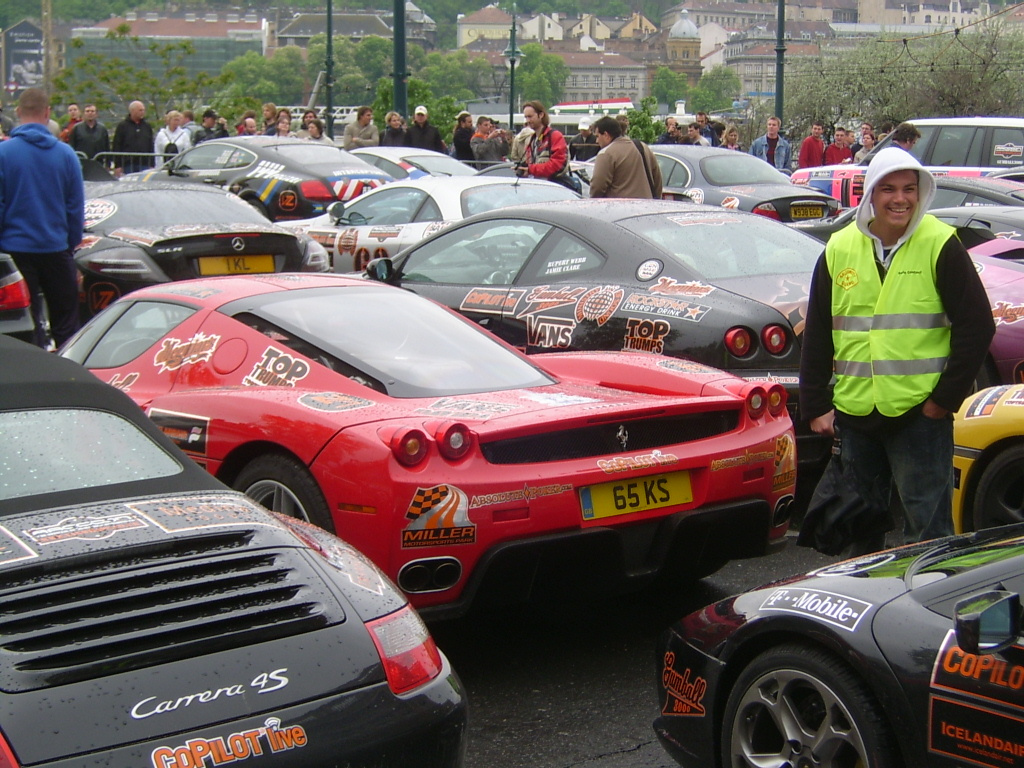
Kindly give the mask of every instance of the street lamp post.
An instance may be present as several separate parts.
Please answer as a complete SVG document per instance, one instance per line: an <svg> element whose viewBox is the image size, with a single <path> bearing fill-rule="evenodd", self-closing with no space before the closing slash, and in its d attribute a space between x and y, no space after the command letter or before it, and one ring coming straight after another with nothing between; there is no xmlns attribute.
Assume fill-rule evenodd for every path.
<svg viewBox="0 0 1024 768"><path fill-rule="evenodd" d="M509 89L509 130L514 130L515 98L515 68L518 62L522 57L522 53L516 44L516 9L514 1L512 7L512 20L509 44L503 53L503 55L507 61L510 70Z"/></svg>

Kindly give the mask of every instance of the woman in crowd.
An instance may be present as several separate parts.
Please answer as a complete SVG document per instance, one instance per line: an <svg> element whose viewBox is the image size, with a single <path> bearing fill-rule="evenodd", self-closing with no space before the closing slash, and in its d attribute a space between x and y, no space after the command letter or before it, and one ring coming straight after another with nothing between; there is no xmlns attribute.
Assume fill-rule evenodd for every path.
<svg viewBox="0 0 1024 768"><path fill-rule="evenodd" d="M395 111L389 111L385 117L385 129L380 135L380 146L404 146L406 133L402 116Z"/></svg>
<svg viewBox="0 0 1024 768"><path fill-rule="evenodd" d="M743 151L739 143L739 133L738 129L735 125L730 123L726 126L722 136L722 141L721 146L726 149L739 151Z"/></svg>
<svg viewBox="0 0 1024 768"><path fill-rule="evenodd" d="M876 143L875 137L872 132L868 131L863 133L861 139L862 148L858 151L854 157L855 162L860 163L864 158L874 147Z"/></svg>
<svg viewBox="0 0 1024 768"><path fill-rule="evenodd" d="M281 110L278 115L278 120L276 126L276 132L274 135L278 137L295 137L295 134L291 130L291 117L287 110Z"/></svg>
<svg viewBox="0 0 1024 768"><path fill-rule="evenodd" d="M183 127L183 115L176 110L170 110L166 116L166 125L159 130L154 140L154 151L157 156L162 156L165 161L177 154L191 148L191 133Z"/></svg>
<svg viewBox="0 0 1024 768"><path fill-rule="evenodd" d="M333 145L333 141L325 135L325 128L322 120L315 118L306 125L306 138L311 141L319 143L323 143Z"/></svg>

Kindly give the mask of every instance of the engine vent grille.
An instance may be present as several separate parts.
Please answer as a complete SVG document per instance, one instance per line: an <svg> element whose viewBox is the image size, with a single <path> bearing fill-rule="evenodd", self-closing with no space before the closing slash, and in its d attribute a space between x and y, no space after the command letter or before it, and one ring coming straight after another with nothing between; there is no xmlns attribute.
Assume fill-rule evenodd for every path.
<svg viewBox="0 0 1024 768"><path fill-rule="evenodd" d="M119 550L101 556L61 561L42 574L25 573L0 583L0 690L18 692L82 681L306 632L344 621L344 613L302 554L294 549L240 549L225 537L181 540L166 546Z"/></svg>
<svg viewBox="0 0 1024 768"><path fill-rule="evenodd" d="M516 464L558 461L656 449L724 434L736 429L739 417L738 410L699 413L672 417L610 423L498 441L482 444L481 448L486 459L492 464Z"/></svg>

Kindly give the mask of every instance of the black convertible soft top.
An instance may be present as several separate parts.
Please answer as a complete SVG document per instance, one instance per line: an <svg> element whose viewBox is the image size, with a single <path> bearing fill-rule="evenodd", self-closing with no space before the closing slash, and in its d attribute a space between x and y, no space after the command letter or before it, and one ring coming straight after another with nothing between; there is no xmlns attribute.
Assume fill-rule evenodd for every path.
<svg viewBox="0 0 1024 768"><path fill-rule="evenodd" d="M89 371L74 362L12 338L0 335L0 412L52 408L87 408L117 414L133 423L181 465L181 472L166 477L10 499L3 498L3 478L0 476L0 515L76 504L128 498L136 496L199 490L226 490L225 486L195 464L156 427L127 395L98 379ZM63 451L64 445L52 445L52 451ZM116 452L119 446L111 444L111 451Z"/></svg>

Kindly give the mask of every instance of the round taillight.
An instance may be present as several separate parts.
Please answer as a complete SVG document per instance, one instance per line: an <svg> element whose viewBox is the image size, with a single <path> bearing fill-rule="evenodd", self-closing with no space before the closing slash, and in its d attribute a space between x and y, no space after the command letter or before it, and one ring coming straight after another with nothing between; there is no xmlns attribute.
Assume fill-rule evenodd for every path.
<svg viewBox="0 0 1024 768"><path fill-rule="evenodd" d="M400 463L406 466L413 466L421 462L426 457L428 449L428 438L423 432L417 429L407 429L395 433L390 442L392 452Z"/></svg>
<svg viewBox="0 0 1024 768"><path fill-rule="evenodd" d="M733 355L739 357L744 357L750 354L752 350L752 337L750 331L741 327L735 327L726 332L724 340L727 350Z"/></svg>
<svg viewBox="0 0 1024 768"><path fill-rule="evenodd" d="M785 411L788 398L788 394L783 386L779 384L772 384L767 391L767 409L770 415L777 417Z"/></svg>
<svg viewBox="0 0 1024 768"><path fill-rule="evenodd" d="M780 354L785 350L787 343L787 335L785 329L779 325L768 325L763 328L761 332L761 340L763 345L768 352L776 355Z"/></svg>
<svg viewBox="0 0 1024 768"><path fill-rule="evenodd" d="M758 385L753 387L747 392L746 399L746 405L748 414L751 419L758 419L762 417L768 406L768 395L763 387Z"/></svg>
<svg viewBox="0 0 1024 768"><path fill-rule="evenodd" d="M472 446L472 435L466 426L461 423L441 425L434 433L434 439L438 446L440 452L443 457L450 460L456 460L465 456Z"/></svg>

